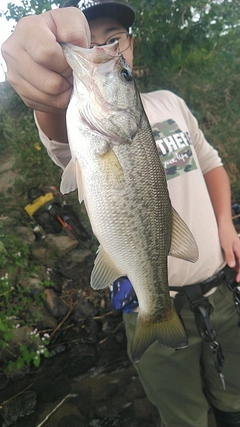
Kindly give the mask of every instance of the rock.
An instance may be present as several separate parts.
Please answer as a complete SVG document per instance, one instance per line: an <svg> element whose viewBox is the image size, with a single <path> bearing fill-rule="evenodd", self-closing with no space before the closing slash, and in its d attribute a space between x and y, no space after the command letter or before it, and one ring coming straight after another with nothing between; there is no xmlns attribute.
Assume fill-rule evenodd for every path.
<svg viewBox="0 0 240 427"><path fill-rule="evenodd" d="M87 318L85 319L79 319L73 327L67 329L64 334L64 338L65 342L76 342L81 343L94 344L98 342L99 340L99 324L95 319L91 318Z"/></svg>
<svg viewBox="0 0 240 427"><path fill-rule="evenodd" d="M103 400L98 403L95 407L95 412L96 416L102 418L100 419L116 417L119 413L123 407L129 403L131 406L131 402L128 402L124 396L120 396L116 395L116 390L115 393L111 395L111 399L109 395L109 397L107 400L103 398Z"/></svg>
<svg viewBox="0 0 240 427"><path fill-rule="evenodd" d="M66 376L62 376L62 375L57 378L49 378L45 376L47 375L41 375L35 382L34 387L34 391L38 392L37 393L38 398L38 402L49 402L54 401L57 399L65 397L67 394L71 392L71 386Z"/></svg>
<svg viewBox="0 0 240 427"><path fill-rule="evenodd" d="M34 245L31 250L32 257L40 263L44 265L49 267L53 267L55 263L58 258L64 257L71 251L76 248L78 244L77 240L70 239L68 236L58 235L49 234L44 240L36 241Z"/></svg>
<svg viewBox="0 0 240 427"><path fill-rule="evenodd" d="M24 242L29 245L32 245L35 241L35 235L33 229L29 227L28 227L19 226L15 228L15 231L18 236L20 236L23 241Z"/></svg>
<svg viewBox="0 0 240 427"><path fill-rule="evenodd" d="M40 330L45 329L53 329L53 330L57 327L58 323L57 319L51 315L46 311L46 308L41 308L40 312L39 309L39 308L35 306L31 306L31 310L30 308L31 314L32 312L35 319L37 315L33 314L36 312L38 316L37 324L37 328Z"/></svg>
<svg viewBox="0 0 240 427"><path fill-rule="evenodd" d="M35 413L31 413L30 415L18 418L18 419L15 423L10 426L12 427L32 427L36 425L35 423L36 415Z"/></svg>
<svg viewBox="0 0 240 427"><path fill-rule="evenodd" d="M58 427L70 427L68 426L75 427L89 427L89 423L81 417L76 415L70 415L62 418L58 424Z"/></svg>
<svg viewBox="0 0 240 427"><path fill-rule="evenodd" d="M82 374L87 372L89 369L95 365L98 358L98 354L95 346L88 344L77 344L72 347L69 352L66 364L65 363L64 372L69 378L78 376Z"/></svg>
<svg viewBox="0 0 240 427"><path fill-rule="evenodd" d="M144 390L137 376L132 376L126 389L126 395L128 398L135 399L139 402L142 400L140 399L144 399L146 395L145 394Z"/></svg>
<svg viewBox="0 0 240 427"><path fill-rule="evenodd" d="M122 345L126 347L127 346L126 335L125 330L121 330L115 333L115 339L117 343Z"/></svg>
<svg viewBox="0 0 240 427"><path fill-rule="evenodd" d="M56 318L64 317L67 313L69 309L68 307L60 298L56 293L56 292L51 289L47 289L44 291L45 297L46 295L46 300L44 300L44 303L47 309L52 316Z"/></svg>
<svg viewBox="0 0 240 427"><path fill-rule="evenodd" d="M41 242L37 242L31 250L31 254L34 260L45 265L46 260L48 259L47 256L47 248L41 244L43 243Z"/></svg>
<svg viewBox="0 0 240 427"><path fill-rule="evenodd" d="M146 422L150 417L151 419L151 415L153 412L153 407L152 405L148 400L146 396L142 397L144 398L140 398L134 399L133 403L134 407L134 412L137 419L145 420Z"/></svg>
<svg viewBox="0 0 240 427"><path fill-rule="evenodd" d="M79 318L91 317L96 316L98 313L98 309L93 306L88 300L89 299L85 298L83 299L78 301L73 311L74 319L77 322Z"/></svg>
<svg viewBox="0 0 240 427"><path fill-rule="evenodd" d="M95 419L91 421L89 425L92 427L144 427L156 427L151 423L147 422L147 423L143 422L140 420L135 420L134 421L132 417L127 417L122 414L115 417L100 419Z"/></svg>
<svg viewBox="0 0 240 427"><path fill-rule="evenodd" d="M94 257L92 252L89 250L77 249L72 251L71 251L59 266L58 265L59 270L63 276L76 281L80 279L83 280L86 275L86 280L89 284L89 276L90 278L89 269L89 263L92 267Z"/></svg>
<svg viewBox="0 0 240 427"><path fill-rule="evenodd" d="M13 331L13 336L9 339L8 346L2 349L1 354L1 361L5 361L5 364L9 360L13 359L15 361L17 357L21 356L21 344L27 344L28 351L31 352L32 350L36 352L39 348L42 343L41 339L36 332L34 334L32 328L25 326L15 328ZM15 375L18 371L18 368L16 366L14 371ZM28 369L25 364L25 367L20 369L21 370Z"/></svg>
<svg viewBox="0 0 240 427"><path fill-rule="evenodd" d="M23 342L27 342L29 341L29 337L33 329L27 326L22 326L24 327L19 327L14 330L13 331L14 336L11 341L12 341L13 344L19 344L19 345Z"/></svg>
<svg viewBox="0 0 240 427"><path fill-rule="evenodd" d="M87 259L92 259L93 255L92 251L83 249L76 249L72 251L71 251L66 260L68 262L77 264L78 263L86 263Z"/></svg>
<svg viewBox="0 0 240 427"><path fill-rule="evenodd" d="M0 390L4 389L7 385L9 380L7 376L8 375L6 375L3 373L1 373L0 376Z"/></svg>
<svg viewBox="0 0 240 427"><path fill-rule="evenodd" d="M56 356L60 354L65 352L67 350L67 346L62 344L60 344L58 345L51 350L49 351L48 360L51 358Z"/></svg>
<svg viewBox="0 0 240 427"><path fill-rule="evenodd" d="M31 391L27 391L20 394L7 401L7 402L0 407L0 411L3 421L2 427L7 427L20 418L29 415L34 412L34 410L36 403L36 398L37 396L35 392Z"/></svg>
<svg viewBox="0 0 240 427"><path fill-rule="evenodd" d="M25 282L20 284L26 289L30 289L29 290L32 295L36 295L40 292L43 291L44 287L44 286L41 280L38 278L29 277Z"/></svg>
<svg viewBox="0 0 240 427"><path fill-rule="evenodd" d="M49 245L50 248L55 249L59 257L62 256L66 256L67 254L78 246L78 241L72 239L67 236L58 236L50 234L46 237L45 243Z"/></svg>

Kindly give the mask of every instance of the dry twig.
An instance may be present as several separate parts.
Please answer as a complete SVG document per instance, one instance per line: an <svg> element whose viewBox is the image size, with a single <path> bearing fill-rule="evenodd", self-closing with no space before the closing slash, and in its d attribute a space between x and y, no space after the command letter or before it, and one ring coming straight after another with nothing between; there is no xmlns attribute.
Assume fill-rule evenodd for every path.
<svg viewBox="0 0 240 427"><path fill-rule="evenodd" d="M110 337L111 336L119 329L120 329L120 328L123 324L123 322L121 322L109 335L99 342L100 345L107 341Z"/></svg>
<svg viewBox="0 0 240 427"><path fill-rule="evenodd" d="M3 402L2 403L0 407L1 408L6 404L18 396L22 394L30 388L32 388L30 387L34 384L32 383L29 385L23 390L18 393L7 400Z"/></svg>
<svg viewBox="0 0 240 427"><path fill-rule="evenodd" d="M64 397L60 402L59 404L54 407L52 411L48 414L42 422L35 427L40 427L44 425L45 423L56 410L65 402L67 398L71 397L75 397L77 395L70 394L70 393Z"/></svg>
<svg viewBox="0 0 240 427"><path fill-rule="evenodd" d="M51 341L53 337L56 333L61 327L68 318L73 310L77 303L78 302L76 302L72 304L68 312L64 318L62 320L57 326L50 336L50 341Z"/></svg>

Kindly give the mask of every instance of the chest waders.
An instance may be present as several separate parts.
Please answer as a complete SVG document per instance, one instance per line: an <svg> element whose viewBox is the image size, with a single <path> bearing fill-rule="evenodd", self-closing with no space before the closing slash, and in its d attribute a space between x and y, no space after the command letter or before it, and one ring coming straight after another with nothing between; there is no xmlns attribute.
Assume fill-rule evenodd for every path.
<svg viewBox="0 0 240 427"><path fill-rule="evenodd" d="M214 327L210 318L213 308L208 299L205 295L212 289L220 285L225 278L229 290L233 292L233 296L235 304L240 315L240 290L235 280L236 272L227 266L226 266L215 275L202 282L181 287L174 286L170 286L168 290L177 292L174 299L175 308L179 316L181 317L181 310L187 301L191 310L194 314L198 331L203 341L208 342L212 351L215 368L219 374L224 391L225 389L225 383L224 376L222 373L222 369L224 362L224 356L221 348L221 344L217 341L217 336ZM240 328L240 321L238 325Z"/></svg>

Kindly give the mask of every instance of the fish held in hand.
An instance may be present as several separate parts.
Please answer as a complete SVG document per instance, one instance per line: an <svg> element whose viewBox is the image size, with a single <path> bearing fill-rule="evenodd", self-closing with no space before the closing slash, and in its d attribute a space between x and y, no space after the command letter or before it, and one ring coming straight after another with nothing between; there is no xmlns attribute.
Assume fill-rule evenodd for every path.
<svg viewBox="0 0 240 427"><path fill-rule="evenodd" d="M194 262L198 259L198 250L192 233L171 205L164 170L159 157L151 128L146 115L130 68L114 43L108 46L85 49L67 44L62 45L67 61L73 70L74 87L67 113L67 128L72 159L62 175L61 192L67 193L78 188L79 202L84 201L93 231L100 244L91 277L91 286L97 290L105 288L121 276L128 276L135 290L139 304L139 311L131 349L131 359L137 362L150 345L157 340L163 345L172 348L178 348L187 345L187 337L182 324L175 311L169 295L168 284L167 259L168 255Z"/></svg>

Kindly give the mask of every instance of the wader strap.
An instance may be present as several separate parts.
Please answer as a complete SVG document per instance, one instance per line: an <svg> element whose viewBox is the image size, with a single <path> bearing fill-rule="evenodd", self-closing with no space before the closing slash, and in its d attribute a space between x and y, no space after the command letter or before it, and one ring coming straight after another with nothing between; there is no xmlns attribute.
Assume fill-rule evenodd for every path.
<svg viewBox="0 0 240 427"><path fill-rule="evenodd" d="M236 274L228 267L226 267L214 276L200 283L181 287L169 287L170 290L179 292L175 296L174 301L176 312L180 315L181 310L187 301L188 301L190 309L193 311L197 328L202 340L209 343L213 355L214 365L220 377L223 388L225 391L225 384L224 377L222 373L222 369L224 362L224 358L220 344L216 339L216 332L211 321L210 316L213 308L207 297L203 296L213 288L221 284L224 277L229 285L234 283ZM239 290L238 301L240 311L240 292Z"/></svg>
<svg viewBox="0 0 240 427"><path fill-rule="evenodd" d="M235 282L236 272L231 268L226 265L223 269L213 276L201 282L191 285L181 286L183 287L175 286L169 286L169 290L177 292L174 299L176 311L180 314L182 308L187 301L193 301L196 303L203 300L204 296L213 288L219 286L222 282L223 277L226 279L228 288L232 291L236 290L237 295L238 299L237 304L238 302L239 311L240 313L240 291L237 287L239 285Z"/></svg>
<svg viewBox="0 0 240 427"><path fill-rule="evenodd" d="M234 302L236 306L238 312L240 315L240 283L238 283L235 281L236 273L232 271L228 271L226 275L227 285L230 291L233 292L233 296ZM240 327L240 322L238 322L238 326Z"/></svg>

